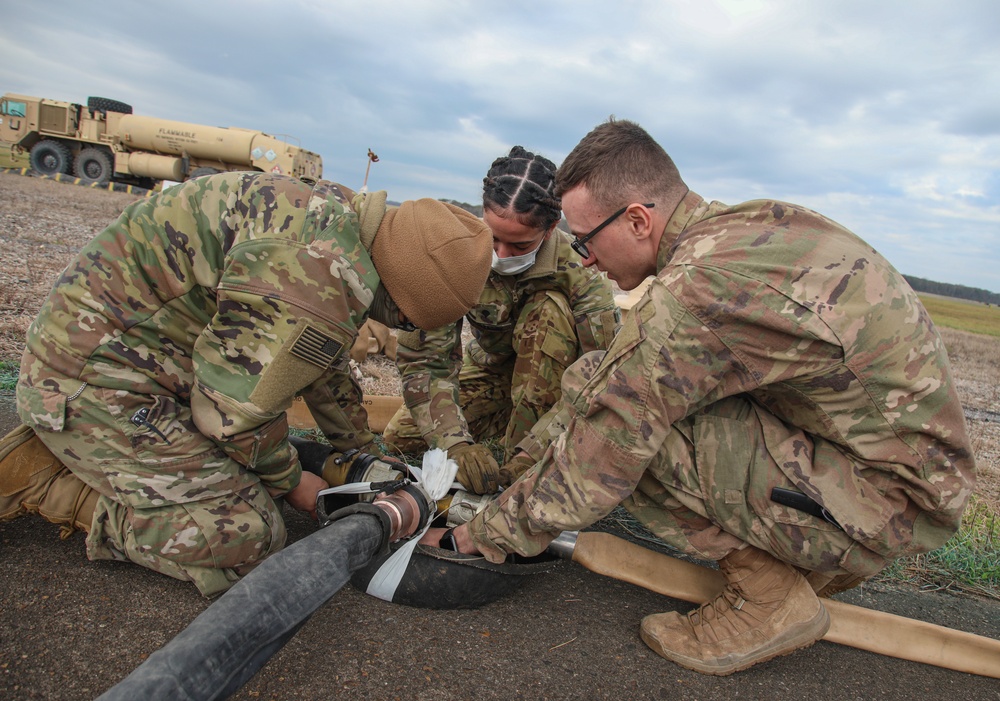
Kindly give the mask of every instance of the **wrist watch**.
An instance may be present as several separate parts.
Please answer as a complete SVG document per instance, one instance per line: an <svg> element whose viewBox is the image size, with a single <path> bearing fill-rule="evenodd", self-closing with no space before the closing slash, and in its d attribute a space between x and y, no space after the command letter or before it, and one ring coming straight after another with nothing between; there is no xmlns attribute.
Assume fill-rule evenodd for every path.
<svg viewBox="0 0 1000 701"><path fill-rule="evenodd" d="M439 548L447 550L451 550L457 552L459 551L458 545L454 536L454 527L447 530L441 537L439 543Z"/></svg>

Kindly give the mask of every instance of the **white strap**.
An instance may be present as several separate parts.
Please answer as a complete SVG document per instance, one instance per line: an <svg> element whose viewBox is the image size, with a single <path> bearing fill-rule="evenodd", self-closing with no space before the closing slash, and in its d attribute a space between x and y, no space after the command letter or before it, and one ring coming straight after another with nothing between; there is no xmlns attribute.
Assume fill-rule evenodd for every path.
<svg viewBox="0 0 1000 701"><path fill-rule="evenodd" d="M399 584L407 568L415 548L419 541L427 531L433 518L430 518L420 533L413 536L390 556L372 577L366 590L368 594L386 601L392 601ZM458 469L457 463L447 458L447 452L439 449L433 449L424 454L422 470L411 465L411 470L422 488L434 502L446 495L453 482Z"/></svg>

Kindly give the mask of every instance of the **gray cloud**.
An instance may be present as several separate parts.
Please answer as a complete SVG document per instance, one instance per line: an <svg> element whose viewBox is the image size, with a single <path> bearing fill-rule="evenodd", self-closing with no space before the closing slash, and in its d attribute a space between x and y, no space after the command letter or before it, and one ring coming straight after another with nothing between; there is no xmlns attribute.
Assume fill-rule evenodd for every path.
<svg viewBox="0 0 1000 701"><path fill-rule="evenodd" d="M10 7L0 31L0 90L79 101L94 94L130 102L139 113L206 124L249 127L292 136L325 158L325 176L360 186L369 147L380 156L368 183L397 199L431 196L477 201L485 168L515 143L560 161L586 131L612 114L640 122L670 151L693 188L708 198L731 202L760 196L802 202L852 227L905 273L1000 291L1000 167L1000 5L988 0L804 3L793 0L629 0L614 4L594 0L502 3L370 0L359 2L285 1L135 3L116 0L86 5L65 0Z"/></svg>

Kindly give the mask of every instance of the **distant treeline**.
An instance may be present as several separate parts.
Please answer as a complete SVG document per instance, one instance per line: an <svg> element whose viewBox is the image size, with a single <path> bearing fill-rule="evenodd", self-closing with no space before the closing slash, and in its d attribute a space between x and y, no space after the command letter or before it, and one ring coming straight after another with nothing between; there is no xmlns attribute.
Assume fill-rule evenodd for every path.
<svg viewBox="0 0 1000 701"><path fill-rule="evenodd" d="M915 291L945 296L979 302L1000 305L1000 294L979 288L975 288L951 283L942 283L907 275L903 275Z"/></svg>
<svg viewBox="0 0 1000 701"><path fill-rule="evenodd" d="M481 218L483 215L483 208L482 204L474 205L449 199L442 199L441 201L448 203L461 208Z"/></svg>

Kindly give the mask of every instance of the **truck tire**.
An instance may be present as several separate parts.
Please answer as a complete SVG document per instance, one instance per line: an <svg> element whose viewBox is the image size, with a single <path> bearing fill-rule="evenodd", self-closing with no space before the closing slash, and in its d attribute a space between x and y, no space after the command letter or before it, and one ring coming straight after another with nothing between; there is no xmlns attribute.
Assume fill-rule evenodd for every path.
<svg viewBox="0 0 1000 701"><path fill-rule="evenodd" d="M133 110L132 106L119 101L101 97L88 97L87 106L89 109L103 112L111 111L126 114L132 114Z"/></svg>
<svg viewBox="0 0 1000 701"><path fill-rule="evenodd" d="M191 171L188 175L188 180L199 177L208 175L212 175L220 173L221 171L213 168L207 167L199 167Z"/></svg>
<svg viewBox="0 0 1000 701"><path fill-rule="evenodd" d="M37 143L30 151L30 164L34 170L44 175L52 176L58 174L68 174L72 160L70 150L66 145L54 140L46 139Z"/></svg>
<svg viewBox="0 0 1000 701"><path fill-rule="evenodd" d="M96 183L104 185L111 181L112 174L112 165L111 156L105 151L99 148L89 147L81 150L76 159L74 166L74 172L84 183L91 184Z"/></svg>

